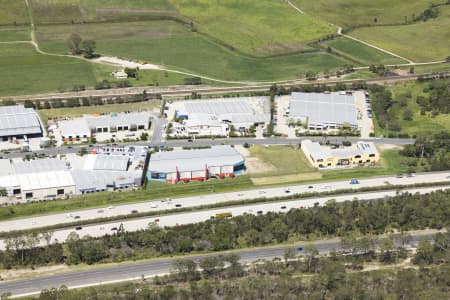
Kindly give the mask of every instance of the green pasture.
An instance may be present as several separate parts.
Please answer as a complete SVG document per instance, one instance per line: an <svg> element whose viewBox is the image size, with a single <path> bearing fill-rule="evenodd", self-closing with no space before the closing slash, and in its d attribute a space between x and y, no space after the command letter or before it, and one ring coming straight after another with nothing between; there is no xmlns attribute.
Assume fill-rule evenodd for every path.
<svg viewBox="0 0 450 300"><path fill-rule="evenodd" d="M30 41L30 32L28 27L0 27L0 42L22 41Z"/></svg>
<svg viewBox="0 0 450 300"><path fill-rule="evenodd" d="M36 35L43 50L50 52L67 53L66 41L71 33L78 33L85 39L95 39L97 43L97 52L103 55L115 56L169 66L176 69L226 80L277 80L301 77L308 71L337 70L350 62L343 59L323 52L315 53L304 53L266 58L256 58L247 56L231 50L217 43L213 42L202 34L192 32L181 24L171 21L152 21L150 22L139 22L50 26L40 26Z"/></svg>
<svg viewBox="0 0 450 300"><path fill-rule="evenodd" d="M75 85L83 85L91 86L96 80L90 63L74 58L48 56L39 54L35 50L33 46L29 44L0 44L0 79L1 85L0 94L4 96L11 95L28 94L52 91L71 88Z"/></svg>
<svg viewBox="0 0 450 300"><path fill-rule="evenodd" d="M394 0L374 0L370 1L352 0L292 0L296 5L306 13L340 26L346 29L361 26L370 26L392 24L403 24L406 15L410 21L414 13L416 17L427 8L432 2L428 0ZM444 0L439 2L445 2Z"/></svg>
<svg viewBox="0 0 450 300"><path fill-rule="evenodd" d="M0 26L7 25L13 25L28 24L29 22L25 2L24 0L0 0Z"/></svg>
<svg viewBox="0 0 450 300"><path fill-rule="evenodd" d="M173 2L181 14L193 20L195 25L196 29L237 49L248 54L262 56L281 53L288 53L302 50L307 42L316 40L326 35L334 33L334 28L327 23L316 19L312 16L300 14L284 1L259 0L226 1L214 0L178 0Z"/></svg>
<svg viewBox="0 0 450 300"><path fill-rule="evenodd" d="M361 28L351 32L351 35L359 38L417 62L423 62L433 60L445 60L450 54L450 5L439 7L440 14L438 18L429 20L425 22L421 22L408 25L369 27Z"/></svg>
<svg viewBox="0 0 450 300"><path fill-rule="evenodd" d="M392 64L398 64L407 63L407 61L397 58L391 55L365 45L365 44L343 37L339 37L332 40L327 41L323 43L324 46L329 47L334 51L347 57L364 65L381 64L385 65Z"/></svg>

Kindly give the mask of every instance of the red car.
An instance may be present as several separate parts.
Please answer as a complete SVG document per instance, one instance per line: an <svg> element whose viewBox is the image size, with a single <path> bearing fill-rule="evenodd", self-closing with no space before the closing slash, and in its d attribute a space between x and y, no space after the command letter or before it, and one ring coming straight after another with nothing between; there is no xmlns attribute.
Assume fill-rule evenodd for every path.
<svg viewBox="0 0 450 300"><path fill-rule="evenodd" d="M156 223L160 221L160 219L158 218L153 221L156 222Z"/></svg>

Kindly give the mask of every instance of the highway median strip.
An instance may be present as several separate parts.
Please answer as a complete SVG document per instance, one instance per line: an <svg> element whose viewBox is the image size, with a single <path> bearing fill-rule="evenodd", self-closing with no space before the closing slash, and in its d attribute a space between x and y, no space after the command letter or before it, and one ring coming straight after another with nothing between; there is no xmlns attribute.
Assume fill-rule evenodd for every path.
<svg viewBox="0 0 450 300"><path fill-rule="evenodd" d="M364 187L357 190L351 189L343 189L326 192L310 192L279 197L270 197L272 198L263 197L251 199L242 199L234 201L229 201L207 205L196 206L155 211L120 215L109 217L99 218L59 224L26 230L21 230L4 232L0 232L0 238L4 239L29 234L35 234L73 227L82 226L88 226L101 225L108 222L117 221L133 220L156 216L161 217L167 215L172 215L176 213L188 212L218 208L231 207L253 204L259 204L290 200L305 200L318 197L349 195L357 193L387 191L399 191L413 188L436 187L442 187L445 191L450 185L450 180L444 182L422 183L406 185L389 185L374 187Z"/></svg>

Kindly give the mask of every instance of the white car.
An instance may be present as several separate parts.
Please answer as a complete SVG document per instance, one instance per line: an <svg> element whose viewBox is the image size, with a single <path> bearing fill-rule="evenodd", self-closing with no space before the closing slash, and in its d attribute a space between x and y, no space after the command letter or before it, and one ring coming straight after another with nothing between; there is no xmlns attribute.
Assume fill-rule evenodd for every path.
<svg viewBox="0 0 450 300"><path fill-rule="evenodd" d="M150 207L153 208L157 208L158 206L157 205L153 203L153 205L152 203Z"/></svg>

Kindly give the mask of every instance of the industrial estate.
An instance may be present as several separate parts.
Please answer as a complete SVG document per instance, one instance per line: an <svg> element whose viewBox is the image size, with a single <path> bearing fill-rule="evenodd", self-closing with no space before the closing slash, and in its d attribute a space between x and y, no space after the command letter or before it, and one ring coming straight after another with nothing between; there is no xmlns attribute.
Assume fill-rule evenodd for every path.
<svg viewBox="0 0 450 300"><path fill-rule="evenodd" d="M107 299L447 299L450 258L450 81L450 2L409 1L301 0L253 0L231 1L207 0L101 0L0 0L0 249L0 299L49 299L54 300Z"/></svg>

